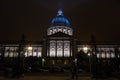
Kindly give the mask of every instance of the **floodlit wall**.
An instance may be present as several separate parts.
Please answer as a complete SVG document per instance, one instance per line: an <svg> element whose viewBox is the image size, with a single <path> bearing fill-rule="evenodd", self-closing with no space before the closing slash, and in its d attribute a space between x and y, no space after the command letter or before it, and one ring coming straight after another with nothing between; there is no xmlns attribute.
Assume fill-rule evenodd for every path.
<svg viewBox="0 0 120 80"><path fill-rule="evenodd" d="M62 56L66 57L70 57L71 53L69 52L71 51L70 46L70 41L64 41L60 40L54 41L56 40L51 40L49 44L50 44L48 49L48 53L47 53L49 57L64 57Z"/></svg>
<svg viewBox="0 0 120 80"><path fill-rule="evenodd" d="M36 57L34 56L38 57L42 57L42 46L40 45L34 45L21 47L21 52L20 49L19 45L5 45L3 46L4 50L4 57L18 57L20 52L20 56L29 57L29 56L33 56Z"/></svg>
<svg viewBox="0 0 120 80"><path fill-rule="evenodd" d="M89 47L89 46L88 44L89 49L87 53L91 53L96 54L97 57L98 58L115 58L116 56L120 58L120 47L118 47L118 53L115 57L115 46L117 45L97 45L96 52L96 53L94 52L96 51L92 50L93 49ZM84 49L83 49L85 45L78 45L77 52L83 51L84 53Z"/></svg>

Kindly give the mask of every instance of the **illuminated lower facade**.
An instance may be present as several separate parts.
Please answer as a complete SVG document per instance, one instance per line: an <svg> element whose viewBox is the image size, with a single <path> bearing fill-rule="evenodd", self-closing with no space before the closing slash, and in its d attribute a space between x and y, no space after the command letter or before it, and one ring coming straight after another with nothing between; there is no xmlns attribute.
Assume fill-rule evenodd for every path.
<svg viewBox="0 0 120 80"><path fill-rule="evenodd" d="M26 41L24 39L18 42L1 42L0 47L0 60L2 65L4 65L4 67L14 67L14 65L18 65L22 67L25 67L26 69L30 67L38 68L55 66L71 68L70 67L73 65L77 64L78 69L82 69L88 71L92 70L93 71L101 70L101 67L106 66L110 68L112 72L116 70L114 68L118 68L117 70L120 71L120 66L119 62L120 58L120 45L113 45L89 43L81 44L83 43L79 44L73 37L73 31L68 20L63 16L62 10L59 10L57 16L52 20L48 29L46 38L42 41L38 41L34 42ZM93 67L92 68L92 69L89 68Z"/></svg>

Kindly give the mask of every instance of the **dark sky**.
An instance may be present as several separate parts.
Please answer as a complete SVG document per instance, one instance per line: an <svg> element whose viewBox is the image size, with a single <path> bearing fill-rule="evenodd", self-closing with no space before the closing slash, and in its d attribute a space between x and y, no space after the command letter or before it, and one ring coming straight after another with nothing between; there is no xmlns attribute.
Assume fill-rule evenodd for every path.
<svg viewBox="0 0 120 80"><path fill-rule="evenodd" d="M33 40L35 41L42 40L42 39L46 34L47 28L49 27L50 21L56 16L58 8L62 8L63 12L65 17L69 19L70 22L73 29L74 29L74 33L75 37L81 41L89 41L90 39L91 34L94 34L96 41L105 41L115 43L120 43L120 0L0 0L0 5L1 9L0 16L1 23L0 24L0 40L20 40L22 34L25 34L27 40Z"/></svg>

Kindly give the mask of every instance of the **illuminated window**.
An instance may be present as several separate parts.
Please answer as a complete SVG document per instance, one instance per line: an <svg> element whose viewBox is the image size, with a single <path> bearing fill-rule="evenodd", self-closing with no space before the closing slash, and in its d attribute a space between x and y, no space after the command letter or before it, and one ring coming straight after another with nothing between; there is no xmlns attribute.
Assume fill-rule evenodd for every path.
<svg viewBox="0 0 120 80"><path fill-rule="evenodd" d="M14 56L13 52L10 52L9 57L13 57Z"/></svg>
<svg viewBox="0 0 120 80"><path fill-rule="evenodd" d="M114 48L111 48L110 50L111 58L114 58L115 56Z"/></svg>
<svg viewBox="0 0 120 80"><path fill-rule="evenodd" d="M96 54L97 58L101 58L101 49L99 48L97 48L97 56Z"/></svg>
<svg viewBox="0 0 120 80"><path fill-rule="evenodd" d="M37 48L33 48L33 56L37 56Z"/></svg>
<svg viewBox="0 0 120 80"><path fill-rule="evenodd" d="M115 54L112 50L111 52L111 58L114 58L115 56Z"/></svg>
<svg viewBox="0 0 120 80"><path fill-rule="evenodd" d="M28 56L32 56L32 51L28 51L27 55L28 53Z"/></svg>
<svg viewBox="0 0 120 80"><path fill-rule="evenodd" d="M63 55L63 49L62 51L63 47L63 42L61 41L57 41L57 55L58 57L62 57Z"/></svg>
<svg viewBox="0 0 120 80"><path fill-rule="evenodd" d="M5 52L4 56L7 57L8 57L10 52L10 48L9 47L5 47Z"/></svg>
<svg viewBox="0 0 120 80"><path fill-rule="evenodd" d="M106 48L106 57L109 58L110 58L110 52L109 48Z"/></svg>
<svg viewBox="0 0 120 80"><path fill-rule="evenodd" d="M50 56L53 57L55 56L56 48L56 42L54 41L50 41Z"/></svg>
<svg viewBox="0 0 120 80"><path fill-rule="evenodd" d="M10 50L9 57L14 57L14 47L10 47Z"/></svg>
<svg viewBox="0 0 120 80"><path fill-rule="evenodd" d="M28 54L26 49L25 52L25 57L28 57Z"/></svg>
<svg viewBox="0 0 120 80"><path fill-rule="evenodd" d="M98 52L97 54L97 58L100 58L100 54Z"/></svg>
<svg viewBox="0 0 120 80"><path fill-rule="evenodd" d="M5 47L5 52L4 56L7 57L17 57L18 56L18 52L17 51L18 47Z"/></svg>
<svg viewBox="0 0 120 80"><path fill-rule="evenodd" d="M106 54L107 59L108 58L110 58L110 53L108 51Z"/></svg>
<svg viewBox="0 0 120 80"><path fill-rule="evenodd" d="M42 55L42 48L40 47L38 47L38 55L36 56L41 57Z"/></svg>
<svg viewBox="0 0 120 80"><path fill-rule="evenodd" d="M70 41L64 41L64 55L65 57L69 57L70 55Z"/></svg>
<svg viewBox="0 0 120 80"><path fill-rule="evenodd" d="M115 54L113 53L111 53L111 58L114 58L115 56Z"/></svg>
<svg viewBox="0 0 120 80"><path fill-rule="evenodd" d="M13 50L14 56L14 57L18 57L18 51L19 53L18 48L19 47L14 47L14 52Z"/></svg>
<svg viewBox="0 0 120 80"><path fill-rule="evenodd" d="M27 55L29 56L32 56L32 51L27 51Z"/></svg>
<svg viewBox="0 0 120 80"><path fill-rule="evenodd" d="M101 52L101 57L104 58L105 58L105 51L103 49Z"/></svg>

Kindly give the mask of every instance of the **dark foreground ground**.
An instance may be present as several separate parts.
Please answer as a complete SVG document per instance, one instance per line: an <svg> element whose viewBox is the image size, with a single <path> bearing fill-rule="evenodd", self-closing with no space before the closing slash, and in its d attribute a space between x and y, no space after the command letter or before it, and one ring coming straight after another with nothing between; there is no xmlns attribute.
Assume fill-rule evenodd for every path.
<svg viewBox="0 0 120 80"><path fill-rule="evenodd" d="M110 77L103 77L99 78L101 77L97 78L93 78L92 75L91 75L88 73L84 73L78 74L77 78L72 79L72 78L71 74L67 73L68 74L62 73L27 73L22 76L18 78L19 77L14 78L4 77L6 76L2 77L4 76L0 76L0 80L120 80L120 78Z"/></svg>

